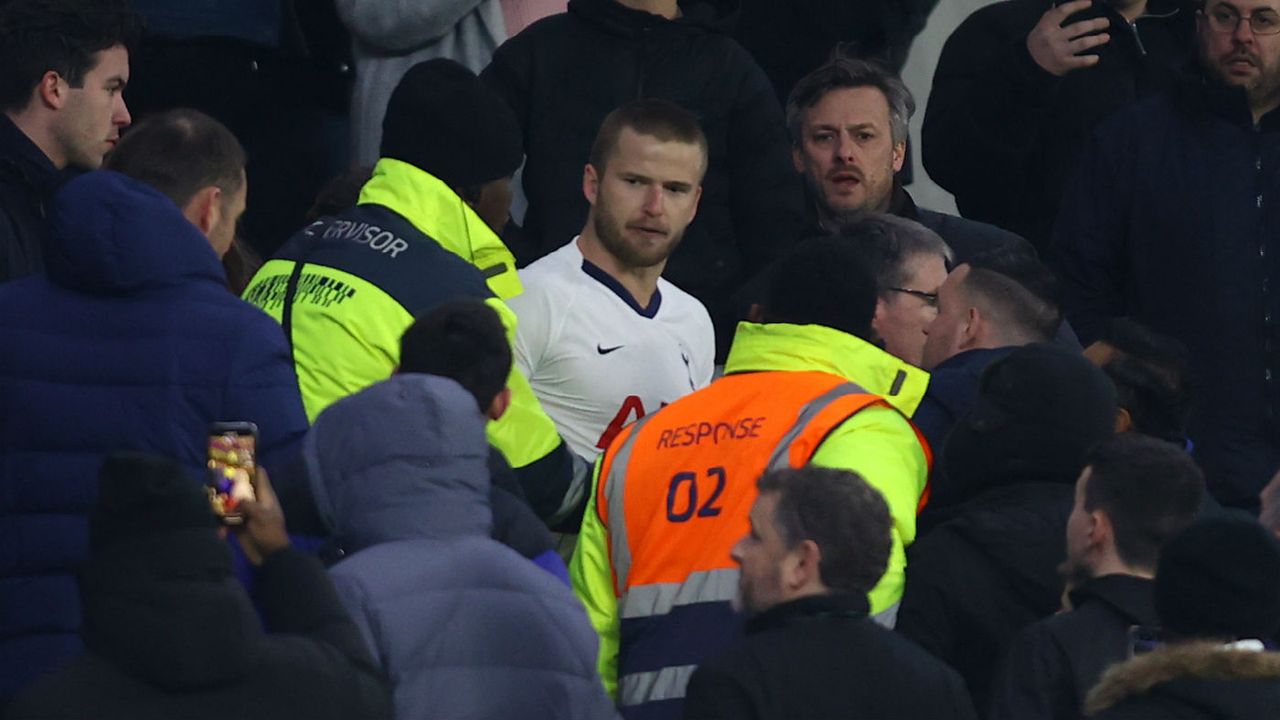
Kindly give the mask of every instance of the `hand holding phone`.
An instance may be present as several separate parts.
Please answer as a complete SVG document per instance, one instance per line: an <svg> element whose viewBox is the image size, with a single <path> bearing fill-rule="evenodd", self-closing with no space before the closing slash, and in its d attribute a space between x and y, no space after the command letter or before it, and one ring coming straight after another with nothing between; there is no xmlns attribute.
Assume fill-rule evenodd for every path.
<svg viewBox="0 0 1280 720"><path fill-rule="evenodd" d="M246 556L253 565L257 566L262 564L266 557L290 544L286 529L284 517L265 468L258 467L254 481L256 499L243 501L240 506L243 523L235 528L236 535Z"/></svg>

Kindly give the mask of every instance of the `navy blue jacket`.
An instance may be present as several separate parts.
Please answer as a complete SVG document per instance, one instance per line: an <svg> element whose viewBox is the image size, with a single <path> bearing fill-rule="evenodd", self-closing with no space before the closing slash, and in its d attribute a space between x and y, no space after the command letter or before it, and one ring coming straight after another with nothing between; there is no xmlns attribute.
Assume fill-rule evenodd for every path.
<svg viewBox="0 0 1280 720"><path fill-rule="evenodd" d="M47 203L63 176L36 145L2 113L0 113L0 283L43 270L43 247L47 233Z"/></svg>
<svg viewBox="0 0 1280 720"><path fill-rule="evenodd" d="M1228 506L1254 507L1259 492L1280 464L1280 437L1276 415L1280 402L1280 309L1276 293L1280 287L1280 111L1271 113L1255 128L1244 92L1195 79L1169 97L1143 101L1100 126L1065 203L1056 232L1060 270L1067 291L1068 317L1086 345L1097 339L1109 317L1130 316L1158 332L1177 338L1190 349L1194 398L1187 430L1215 497Z"/></svg>
<svg viewBox="0 0 1280 720"><path fill-rule="evenodd" d="M47 276L34 276L0 285L0 455L0 703L32 678L79 651L80 610L73 571L87 554L87 513L95 499L98 466L107 452L118 449L142 449L173 457L188 467L194 479L203 475L209 422L247 419L260 426L260 462L268 467L298 450L307 426L290 357L278 324L228 291L220 262L207 240L168 199L152 189L116 173L100 171L70 181L54 199L46 258Z"/></svg>

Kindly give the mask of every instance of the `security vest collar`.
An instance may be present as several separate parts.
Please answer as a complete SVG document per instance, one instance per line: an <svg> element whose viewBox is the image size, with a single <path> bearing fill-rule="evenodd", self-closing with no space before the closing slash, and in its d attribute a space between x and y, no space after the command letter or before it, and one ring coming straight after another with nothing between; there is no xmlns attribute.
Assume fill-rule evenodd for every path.
<svg viewBox="0 0 1280 720"><path fill-rule="evenodd" d="M761 324L742 322L738 326L725 366L725 374L766 371L821 371L838 375L883 398L907 417L913 415L923 397L929 381L929 374L852 335L819 325L797 325L781 323Z"/></svg>
<svg viewBox="0 0 1280 720"><path fill-rule="evenodd" d="M377 162L371 178L363 187L357 204L378 204L390 209L407 219L413 226L439 243L442 247L469 262L481 271L490 289L500 298L506 299L519 295L523 290L517 274L514 257L502 241L457 194L441 180L410 164L390 158L382 158Z"/></svg>

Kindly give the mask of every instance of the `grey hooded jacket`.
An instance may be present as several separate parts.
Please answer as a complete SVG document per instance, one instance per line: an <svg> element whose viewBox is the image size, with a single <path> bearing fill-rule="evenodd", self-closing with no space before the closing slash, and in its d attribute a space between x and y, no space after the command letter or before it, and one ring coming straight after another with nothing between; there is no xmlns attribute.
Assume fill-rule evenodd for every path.
<svg viewBox="0 0 1280 720"><path fill-rule="evenodd" d="M405 719L610 718L615 713L594 668L598 640L580 604L569 589L535 564L490 538L488 449L483 420L472 396L453 380L403 373L334 404L318 417L304 445L317 507L348 556L330 570L338 592L394 686L396 717Z"/></svg>

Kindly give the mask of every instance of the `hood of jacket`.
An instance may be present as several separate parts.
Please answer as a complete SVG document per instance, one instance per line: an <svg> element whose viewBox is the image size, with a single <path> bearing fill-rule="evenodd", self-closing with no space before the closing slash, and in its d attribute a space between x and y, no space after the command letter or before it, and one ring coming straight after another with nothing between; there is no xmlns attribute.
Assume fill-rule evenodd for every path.
<svg viewBox="0 0 1280 720"><path fill-rule="evenodd" d="M419 374L400 374L337 402L320 414L304 442L304 455L317 510L341 547L349 554L385 542L414 539L444 539L468 536L490 536L492 525L488 463L489 447L485 434L485 422L472 395L451 379Z"/></svg>
<svg viewBox="0 0 1280 720"><path fill-rule="evenodd" d="M177 285L194 280L205 280L226 286L226 274L207 237L191 224L172 201L151 187L113 171L93 171L68 182L54 197L51 218L51 231L45 259L49 278L60 285L85 292L104 294L124 293L145 288Z"/></svg>
<svg viewBox="0 0 1280 720"><path fill-rule="evenodd" d="M741 321L738 326L725 366L725 373L773 371L821 371L838 375L883 398L904 415L910 417L919 405L928 383L928 373L855 336L820 325L798 325L782 323L759 324Z"/></svg>
<svg viewBox="0 0 1280 720"><path fill-rule="evenodd" d="M1088 695L1085 712L1092 715L1132 699L1147 697L1161 701L1162 705L1174 705L1196 708L1200 715L1227 720L1242 720L1272 716L1280 705L1280 653L1234 649L1210 641L1168 645L1110 668Z"/></svg>
<svg viewBox="0 0 1280 720"><path fill-rule="evenodd" d="M83 637L87 648L133 677L170 691L192 691L219 687L237 682L251 671L262 636L261 625L245 591L233 573L230 551L211 528L187 528L150 535L95 553L80 571L80 584L84 613Z"/></svg>
<svg viewBox="0 0 1280 720"><path fill-rule="evenodd" d="M517 274L515 258L495 232L447 184L430 174L408 163L391 158L382 158L376 163L371 179L363 186L358 201L359 205L372 204L388 208L408 220L416 229L432 238L442 247L470 263L480 270L492 292L501 299L508 299L522 293L523 289Z"/></svg>
<svg viewBox="0 0 1280 720"><path fill-rule="evenodd" d="M962 538L991 565L998 568L1024 606L1044 617L1059 608L1063 581L1056 569L1066 556L1065 537L1066 524L1074 503L1074 490L1072 486L1053 483L1030 483L995 488L954 509L949 520L939 528Z"/></svg>
<svg viewBox="0 0 1280 720"><path fill-rule="evenodd" d="M657 28L670 29L693 28L728 35L733 33L740 7L740 0L680 0L679 5L681 16L671 20L658 15L626 7L616 0L570 0L567 10L570 14L608 33L625 37L638 37Z"/></svg>

